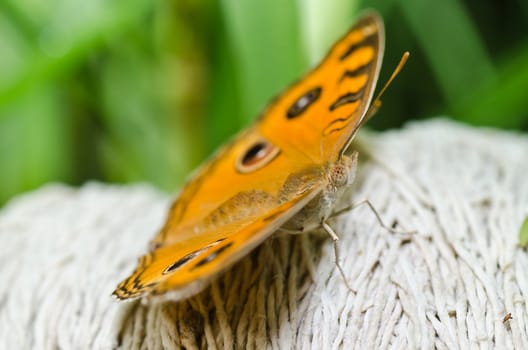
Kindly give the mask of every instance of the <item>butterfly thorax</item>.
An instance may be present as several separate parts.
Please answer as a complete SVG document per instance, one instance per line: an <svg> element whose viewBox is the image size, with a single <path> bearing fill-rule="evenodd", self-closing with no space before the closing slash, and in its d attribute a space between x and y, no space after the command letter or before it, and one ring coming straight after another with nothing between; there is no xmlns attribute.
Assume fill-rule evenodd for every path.
<svg viewBox="0 0 528 350"><path fill-rule="evenodd" d="M355 178L357 163L357 151L350 156L343 155L337 162L325 165L325 173L323 178L325 182L321 192L284 225L281 227L286 231L299 233L313 230L319 228L322 222L329 217L338 201L348 186L352 184Z"/></svg>

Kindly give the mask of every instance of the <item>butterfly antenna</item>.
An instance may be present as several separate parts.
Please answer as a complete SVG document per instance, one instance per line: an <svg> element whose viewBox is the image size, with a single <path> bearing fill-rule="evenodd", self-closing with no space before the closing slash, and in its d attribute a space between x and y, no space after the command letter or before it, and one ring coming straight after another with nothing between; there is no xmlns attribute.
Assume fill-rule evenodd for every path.
<svg viewBox="0 0 528 350"><path fill-rule="evenodd" d="M381 102L381 98L389 86L395 78L401 71L406 63L410 55L410 54L407 50L402 56L398 64L392 73L390 77L371 104L363 120L362 124L372 117L377 111L380 107L382 103Z"/></svg>

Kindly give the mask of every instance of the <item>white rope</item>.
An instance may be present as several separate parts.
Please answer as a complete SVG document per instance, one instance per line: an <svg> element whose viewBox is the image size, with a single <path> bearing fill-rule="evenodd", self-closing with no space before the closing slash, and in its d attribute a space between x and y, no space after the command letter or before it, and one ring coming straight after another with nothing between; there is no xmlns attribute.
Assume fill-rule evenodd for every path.
<svg viewBox="0 0 528 350"><path fill-rule="evenodd" d="M441 120L411 124L401 131L362 135L370 161L363 152L357 184L343 205L369 199L387 224L397 223L397 228L419 231L411 235L390 233L383 229L368 208L358 208L329 222L339 235L340 262L354 292L348 289L335 265L332 241L324 235L275 236L227 272L202 293L186 302L145 305L138 303L119 303L109 296L117 282L131 272L136 260L162 223L170 199L145 185L119 187L92 183L75 190L58 184L13 199L0 213L0 349L137 349L184 348L357 349L411 349L528 348L528 254L517 246L519 228L528 211L528 141L526 137L510 133L471 128ZM508 312L514 317L504 324L503 319Z"/></svg>

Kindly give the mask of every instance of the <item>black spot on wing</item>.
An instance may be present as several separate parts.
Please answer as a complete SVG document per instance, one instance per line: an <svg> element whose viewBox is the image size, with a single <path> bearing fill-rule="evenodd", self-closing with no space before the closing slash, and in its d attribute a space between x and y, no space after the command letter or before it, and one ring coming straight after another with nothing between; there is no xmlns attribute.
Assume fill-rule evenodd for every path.
<svg viewBox="0 0 528 350"><path fill-rule="evenodd" d="M212 252L206 256L201 260L192 268L193 270L204 265L205 265L210 262L217 258L219 255L230 247L231 247L233 243L229 243L225 245Z"/></svg>
<svg viewBox="0 0 528 350"><path fill-rule="evenodd" d="M268 143L262 141L257 143L247 150L245 154L242 159L242 164L245 165L251 164L261 159L265 156L267 152L266 151L268 147Z"/></svg>
<svg viewBox="0 0 528 350"><path fill-rule="evenodd" d="M186 255L169 266L163 271L163 274L167 274L179 268L185 264L187 263L198 255L203 251L203 248Z"/></svg>
<svg viewBox="0 0 528 350"><path fill-rule="evenodd" d="M307 110L309 106L315 102L320 96L322 90L320 86L309 90L297 99L290 107L287 111L286 115L287 119L291 119L295 118L299 116Z"/></svg>

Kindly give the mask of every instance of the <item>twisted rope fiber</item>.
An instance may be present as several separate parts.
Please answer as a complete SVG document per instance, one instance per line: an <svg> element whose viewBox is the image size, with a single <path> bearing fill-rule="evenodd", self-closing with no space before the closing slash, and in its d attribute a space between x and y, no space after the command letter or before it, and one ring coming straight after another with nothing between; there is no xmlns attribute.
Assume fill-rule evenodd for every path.
<svg viewBox="0 0 528 350"><path fill-rule="evenodd" d="M332 241L325 235L276 235L224 274L202 293L185 302L145 305L139 302L118 303L109 296L117 282L129 273L151 237L162 224L171 199L146 185L114 186L92 183L76 189L60 185L51 185L13 200L0 213L0 349L200 349L207 348L290 349L432 349L528 349L528 254L517 246L519 226L528 212L528 161L528 139L524 136L491 130L474 129L442 120L410 124L400 131L363 135L369 158L364 155L356 184L342 205L368 198L386 223L419 231L410 236L389 233L381 227L368 208L359 208L332 220L330 224L339 235L340 262L354 292L349 291L335 266ZM502 322L507 312L512 314L512 320Z"/></svg>

